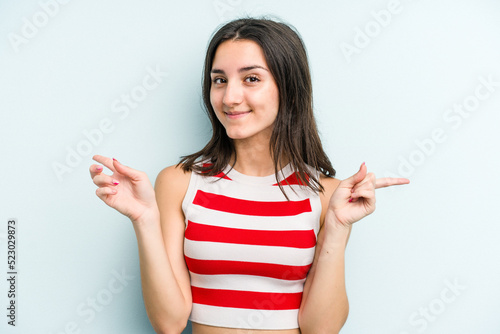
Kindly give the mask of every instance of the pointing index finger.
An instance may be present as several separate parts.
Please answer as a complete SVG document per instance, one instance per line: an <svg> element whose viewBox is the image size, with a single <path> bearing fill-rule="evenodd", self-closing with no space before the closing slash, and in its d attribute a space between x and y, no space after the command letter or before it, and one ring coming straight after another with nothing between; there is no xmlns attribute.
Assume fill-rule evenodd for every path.
<svg viewBox="0 0 500 334"><path fill-rule="evenodd" d="M392 178L388 177L386 178L382 178L376 179L375 188L381 188L396 185L410 184L410 180L405 178Z"/></svg>

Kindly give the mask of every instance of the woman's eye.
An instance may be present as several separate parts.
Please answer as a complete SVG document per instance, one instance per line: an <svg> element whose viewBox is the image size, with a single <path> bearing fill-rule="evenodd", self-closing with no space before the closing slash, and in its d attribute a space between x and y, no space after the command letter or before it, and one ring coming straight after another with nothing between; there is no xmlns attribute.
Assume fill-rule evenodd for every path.
<svg viewBox="0 0 500 334"><path fill-rule="evenodd" d="M251 83L255 82L258 82L259 80L258 78L254 76L249 76L251 77L247 77L246 80L248 82L253 82Z"/></svg>
<svg viewBox="0 0 500 334"><path fill-rule="evenodd" d="M225 80L221 78L215 78L211 81L215 84L219 84L224 83Z"/></svg>

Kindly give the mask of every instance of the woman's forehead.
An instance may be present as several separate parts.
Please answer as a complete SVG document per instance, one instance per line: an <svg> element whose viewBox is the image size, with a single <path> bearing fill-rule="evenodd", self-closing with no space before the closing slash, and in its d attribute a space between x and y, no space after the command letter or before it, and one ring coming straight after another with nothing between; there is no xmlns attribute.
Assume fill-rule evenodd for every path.
<svg viewBox="0 0 500 334"><path fill-rule="evenodd" d="M212 65L211 73L224 72L230 69L233 70L235 69L240 72L245 70L249 70L259 68L264 70L268 70L268 68L262 48L255 42L250 40L229 40L223 42L217 47Z"/></svg>

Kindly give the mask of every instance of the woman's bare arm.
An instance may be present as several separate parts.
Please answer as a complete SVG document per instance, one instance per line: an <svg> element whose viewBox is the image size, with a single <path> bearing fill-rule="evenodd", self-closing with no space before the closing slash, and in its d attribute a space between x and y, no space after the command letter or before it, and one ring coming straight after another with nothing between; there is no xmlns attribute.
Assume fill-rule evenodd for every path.
<svg viewBox="0 0 500 334"><path fill-rule="evenodd" d="M345 250L352 226L355 222L372 213L375 209L375 189L395 185L409 184L409 179L399 178L386 178L376 179L374 173L368 173L364 162L356 174L340 182L330 179L324 184L326 190L325 195L329 196L328 192L334 190L328 202L327 207L322 216L322 225L318 237L318 241L314 261L305 283L303 297L299 313L299 326L303 334L316 333L338 333L346 321L349 309L345 285Z"/></svg>
<svg viewBox="0 0 500 334"><path fill-rule="evenodd" d="M347 319L349 308L345 285L345 271L344 267L345 249L351 230L325 231L325 219L330 219L327 213L329 199L340 182L339 180L326 178L321 181L326 191L321 196L322 208L321 223L314 260L305 283L302 301L299 313L299 325L302 333L338 333Z"/></svg>
<svg viewBox="0 0 500 334"><path fill-rule="evenodd" d="M184 220L181 204L189 182L189 174L174 166L166 168L158 174L154 190L145 173L138 171L105 157L95 155L94 160L98 161L114 172L111 176L102 174L102 167L95 165L90 166L92 180L99 187L95 193L106 203L131 219L137 237L141 276L142 289L146 310L151 323L157 333L179 333L185 328L191 308L191 297L189 276L183 257Z"/></svg>

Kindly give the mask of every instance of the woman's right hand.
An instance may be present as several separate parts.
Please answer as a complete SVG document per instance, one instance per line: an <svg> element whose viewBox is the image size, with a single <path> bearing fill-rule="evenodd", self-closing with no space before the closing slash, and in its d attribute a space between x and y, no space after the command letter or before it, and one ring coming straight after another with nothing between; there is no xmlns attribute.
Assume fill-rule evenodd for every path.
<svg viewBox="0 0 500 334"><path fill-rule="evenodd" d="M123 165L116 160L96 154L92 159L105 166L113 172L112 176L103 173L103 166L96 164L90 165L90 172L92 180L98 187L95 194L108 205L128 217L134 223L140 222L141 218L150 217L159 213L154 190L146 174Z"/></svg>

